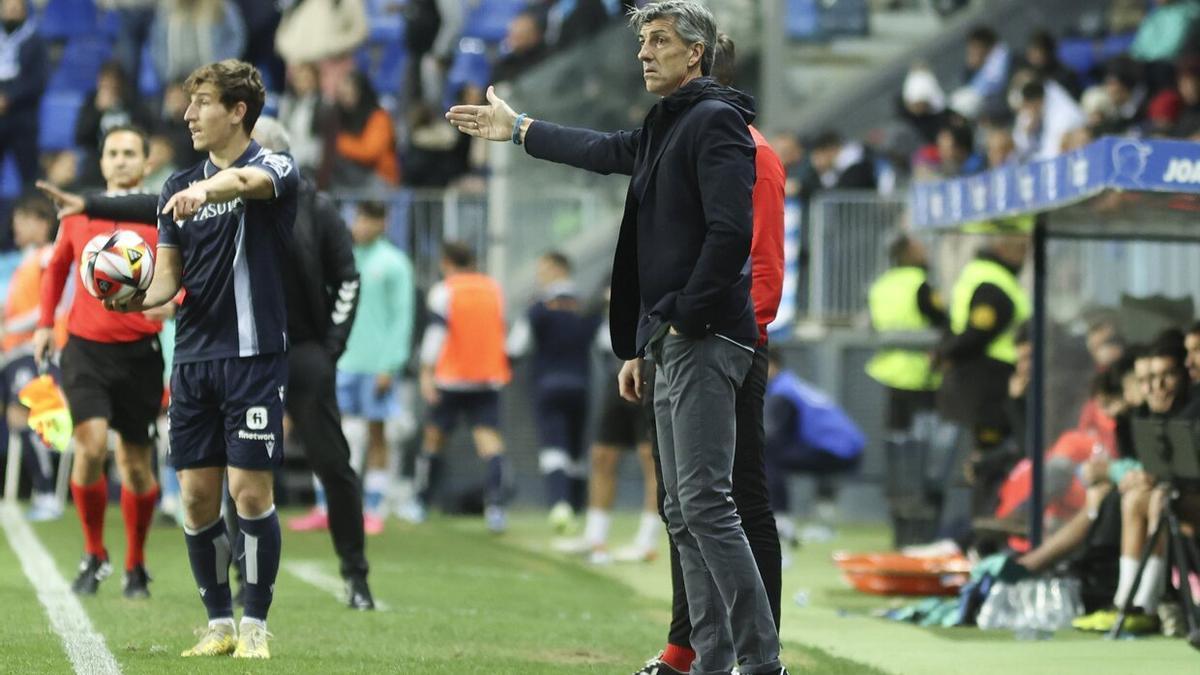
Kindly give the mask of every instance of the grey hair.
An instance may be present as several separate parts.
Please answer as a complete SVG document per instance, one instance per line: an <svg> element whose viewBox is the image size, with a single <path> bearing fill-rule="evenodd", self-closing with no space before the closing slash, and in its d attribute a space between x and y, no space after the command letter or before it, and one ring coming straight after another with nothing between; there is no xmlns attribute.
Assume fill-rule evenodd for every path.
<svg viewBox="0 0 1200 675"><path fill-rule="evenodd" d="M660 0L629 11L629 24L637 34L645 25L654 19L674 19L674 27L681 39L689 45L699 43L703 45L704 49L701 59L701 74L706 76L711 73L716 51L717 35L716 21L711 11L697 0Z"/></svg>
<svg viewBox="0 0 1200 675"><path fill-rule="evenodd" d="M251 136L269 151L276 152L287 152L290 148L290 138L286 129L277 119L267 116L260 116L256 123Z"/></svg>

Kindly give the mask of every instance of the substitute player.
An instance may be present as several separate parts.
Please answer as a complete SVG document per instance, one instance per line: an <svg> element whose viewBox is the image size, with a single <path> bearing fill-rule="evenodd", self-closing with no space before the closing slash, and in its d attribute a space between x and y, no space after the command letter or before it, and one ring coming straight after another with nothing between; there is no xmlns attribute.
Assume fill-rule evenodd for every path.
<svg viewBox="0 0 1200 675"><path fill-rule="evenodd" d="M288 245L296 213L298 173L291 156L268 152L249 137L265 102L265 90L259 72L248 63L231 59L200 67L184 83L190 100L185 115L195 149L209 153L206 161L171 175L161 194L157 269L150 288L123 303L106 301L106 307L118 311L141 311L168 303L182 287L187 293L179 309L169 412L171 460L179 475L185 512L185 532L192 571L210 620L199 642L182 655L269 658L266 623L280 560L280 528L273 501L273 468L281 463L287 364L286 300L282 281ZM235 501L245 556L245 608L239 631L234 623L228 571L231 547L219 508L225 475Z"/></svg>
<svg viewBox="0 0 1200 675"><path fill-rule="evenodd" d="M597 314L586 312L581 304L569 259L559 251L550 251L543 254L536 263L537 295L524 316L514 325L506 340L509 357L518 357L532 351L533 398L535 418L540 446L539 467L543 475L550 512L549 519L553 528L561 534L574 528L575 509L581 508L586 487L583 462L590 376L590 349L602 320Z"/></svg>
<svg viewBox="0 0 1200 675"><path fill-rule="evenodd" d="M158 336L162 323L141 314L116 314L104 311L101 301L86 293L80 275L75 275L73 300L67 322L68 340L60 355L61 382L74 424L73 436L75 456L71 478L71 490L84 534L85 553L72 588L77 594L92 595L112 570L102 536L109 491L104 471L110 427L117 432L116 460L121 482L121 509L126 535L124 594L127 598L148 598L148 576L144 562L145 543L159 493L152 466L153 431L163 395L161 380L145 374L162 371L163 363ZM72 215L64 218L41 285L40 316L34 338L34 355L39 365L45 364L53 348L55 313L66 289L72 264L78 262L87 243L94 237L120 230L135 231L152 247L157 243L157 231L149 225ZM139 189L147 172L148 140L143 131L127 126L110 128L102 141L100 165L109 193Z"/></svg>
<svg viewBox="0 0 1200 675"><path fill-rule="evenodd" d="M495 280L476 270L474 252L461 242L447 242L443 245L441 265L444 278L428 294L430 322L422 340L420 386L422 395L431 407L430 418L425 428L423 450L417 461L416 479L420 511L425 511L437 489L442 461L441 453L460 416L466 417L471 429L477 453L486 462L485 515L487 526L494 533L504 532L507 525L504 506L506 488L504 446L499 430L499 392L511 379L511 370L505 350L506 341L502 292Z"/></svg>

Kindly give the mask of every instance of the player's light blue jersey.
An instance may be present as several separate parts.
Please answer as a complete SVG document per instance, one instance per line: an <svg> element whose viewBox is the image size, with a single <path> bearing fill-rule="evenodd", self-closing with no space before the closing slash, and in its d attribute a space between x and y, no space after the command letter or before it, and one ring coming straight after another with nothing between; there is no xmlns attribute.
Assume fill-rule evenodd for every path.
<svg viewBox="0 0 1200 675"><path fill-rule="evenodd" d="M179 222L160 212L169 198L189 185L214 175L219 169L208 160L172 175L165 183L159 201L159 247L178 247L182 259L184 298L177 316L174 362L181 363L286 352L286 304L282 280L287 262L286 248L290 240L297 209L298 173L293 159L288 154L272 153L253 141L232 166L264 170L274 185L274 198L267 200L234 200L223 204L205 203L194 216Z"/></svg>

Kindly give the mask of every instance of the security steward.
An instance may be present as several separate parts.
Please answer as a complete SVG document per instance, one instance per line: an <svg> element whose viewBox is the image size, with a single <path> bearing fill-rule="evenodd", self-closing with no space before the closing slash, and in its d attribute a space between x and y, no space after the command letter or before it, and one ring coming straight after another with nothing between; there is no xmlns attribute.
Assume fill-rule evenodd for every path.
<svg viewBox="0 0 1200 675"><path fill-rule="evenodd" d="M934 534L936 511L925 499L923 468L931 425L928 420L936 405L936 392L941 382L941 375L933 370L931 351L914 347L889 345L889 339L911 334L945 329L948 324L944 298L928 281L928 255L922 241L902 233L889 245L889 257L892 267L876 280L869 291L868 304L872 325L883 344L866 366L867 375L886 387L887 395L885 446L888 464L888 494L893 522L894 544L897 548L926 540Z"/></svg>
<svg viewBox="0 0 1200 675"><path fill-rule="evenodd" d="M946 495L941 518L942 534L962 539L968 534L970 517L989 514L999 483L1019 458L1016 453L999 449L1011 429L1005 411L1008 383L1017 359L1016 329L1031 316L1031 301L1017 279L1029 248L1026 219L993 222L985 229L995 236L963 270L953 288L950 309L950 332L936 353L945 376L938 398L938 412L942 419L953 423L958 431L955 449L946 461L943 485L960 486L962 478L970 489L966 500Z"/></svg>

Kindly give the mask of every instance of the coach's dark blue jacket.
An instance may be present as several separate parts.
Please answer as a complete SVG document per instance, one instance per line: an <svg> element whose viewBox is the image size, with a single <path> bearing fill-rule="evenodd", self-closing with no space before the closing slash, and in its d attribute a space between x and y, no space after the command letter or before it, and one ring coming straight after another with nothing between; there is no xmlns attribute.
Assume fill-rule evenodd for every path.
<svg viewBox="0 0 1200 675"><path fill-rule="evenodd" d="M643 354L649 341L666 322L685 335L697 337L714 332L752 347L758 337L749 291L751 280L748 263L753 227L751 196L755 179L755 145L747 127L754 117L754 99L704 76L690 82L651 108L640 130L604 133L535 121L526 132L525 147L532 156L599 172L632 175L613 265L610 327L614 352L624 360Z"/></svg>

